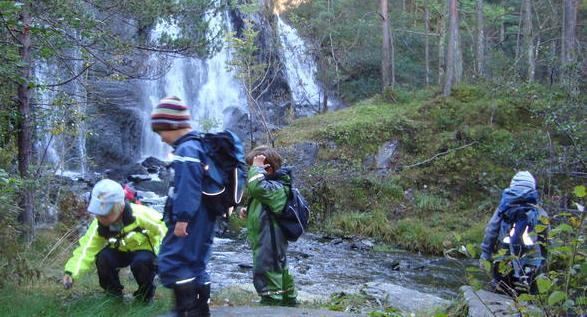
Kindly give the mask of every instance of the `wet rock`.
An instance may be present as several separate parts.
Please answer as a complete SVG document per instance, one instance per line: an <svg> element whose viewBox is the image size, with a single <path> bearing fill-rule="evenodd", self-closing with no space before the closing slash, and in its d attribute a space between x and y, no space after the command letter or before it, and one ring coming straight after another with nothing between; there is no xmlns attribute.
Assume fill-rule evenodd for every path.
<svg viewBox="0 0 587 317"><path fill-rule="evenodd" d="M148 173L145 167L138 163L129 164L105 170L104 173L105 177L122 183L126 182L129 175L137 174L148 174Z"/></svg>
<svg viewBox="0 0 587 317"><path fill-rule="evenodd" d="M253 268L253 266L251 264L247 263L239 263L238 266L240 269L249 270Z"/></svg>
<svg viewBox="0 0 587 317"><path fill-rule="evenodd" d="M314 165L317 160L319 149L319 145L314 142L303 142L294 145L288 148L282 150L283 155L289 165L295 166L294 175L299 175L300 177L295 179L303 182L303 178L306 173L304 172ZM298 184L297 187L303 187L303 184Z"/></svg>
<svg viewBox="0 0 587 317"><path fill-rule="evenodd" d="M460 289L463 294L468 307L468 316L473 317L492 317L497 316L501 317L518 316L517 310L512 299L506 296L483 290L479 290L475 291L471 286L462 286Z"/></svg>
<svg viewBox="0 0 587 317"><path fill-rule="evenodd" d="M103 80L91 80L88 84L89 91L87 115L92 118L92 123L87 127L89 132L86 141L87 154L91 157L98 170L106 168L116 168L121 164L129 164L139 159L143 120L141 111L133 106L143 102L138 81Z"/></svg>
<svg viewBox="0 0 587 317"><path fill-rule="evenodd" d="M150 175L136 174L132 175L130 175L126 178L130 181L136 184L139 183L147 181L149 181L152 179Z"/></svg>
<svg viewBox="0 0 587 317"><path fill-rule="evenodd" d="M337 238L333 240L332 239L331 244L336 245L343 243L343 239L341 238Z"/></svg>
<svg viewBox="0 0 587 317"><path fill-rule="evenodd" d="M351 243L350 246L351 249L366 251L373 249L374 245L374 244L372 241L368 240L362 240L360 241Z"/></svg>
<svg viewBox="0 0 587 317"><path fill-rule="evenodd" d="M244 143L246 143L250 136L249 137L250 122L249 115L240 108L236 107L230 107L223 110L225 121L224 125L226 129L228 129L235 133L241 140Z"/></svg>
<svg viewBox="0 0 587 317"><path fill-rule="evenodd" d="M404 312L408 313L422 311L430 311L438 307L442 307L446 306L450 303L448 300L429 294L421 292L401 286L382 282L368 282L362 290L367 295L372 296L399 309Z"/></svg>
<svg viewBox="0 0 587 317"><path fill-rule="evenodd" d="M398 261L392 261L389 266L390 266L390 268L394 271L400 271L400 262Z"/></svg>
<svg viewBox="0 0 587 317"><path fill-rule="evenodd" d="M306 259L310 257L310 254L303 252L293 250L288 253L293 257L302 258Z"/></svg>
<svg viewBox="0 0 587 317"><path fill-rule="evenodd" d="M159 171L158 176L161 182L167 183L168 184L172 180L173 176L169 168L161 168Z"/></svg>
<svg viewBox="0 0 587 317"><path fill-rule="evenodd" d="M151 174L158 173L160 170L165 168L166 164L166 163L154 157L148 157L148 158L144 160L141 164L143 166L147 169L147 172Z"/></svg>
<svg viewBox="0 0 587 317"><path fill-rule="evenodd" d="M165 196L167 195L168 187L165 182L149 180L147 181L143 181L139 183L135 186L137 190L154 192L156 194L160 196Z"/></svg>
<svg viewBox="0 0 587 317"><path fill-rule="evenodd" d="M301 264L303 265L299 265L296 269L297 272L302 274L306 274L311 267L312 266L305 264Z"/></svg>
<svg viewBox="0 0 587 317"><path fill-rule="evenodd" d="M380 147L375 159L376 161L376 168L382 170L386 170L391 168L394 161L397 156L398 141L394 140L385 143Z"/></svg>

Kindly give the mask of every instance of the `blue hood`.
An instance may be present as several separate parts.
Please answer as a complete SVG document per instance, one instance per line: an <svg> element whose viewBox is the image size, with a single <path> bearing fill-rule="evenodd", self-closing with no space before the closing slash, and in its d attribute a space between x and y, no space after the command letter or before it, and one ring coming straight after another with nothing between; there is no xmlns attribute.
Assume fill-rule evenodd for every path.
<svg viewBox="0 0 587 317"><path fill-rule="evenodd" d="M499 206L499 211L502 212L508 209L514 205L531 204L537 204L539 200L539 194L536 190L527 187L519 186L513 186L505 189L502 194L501 200Z"/></svg>

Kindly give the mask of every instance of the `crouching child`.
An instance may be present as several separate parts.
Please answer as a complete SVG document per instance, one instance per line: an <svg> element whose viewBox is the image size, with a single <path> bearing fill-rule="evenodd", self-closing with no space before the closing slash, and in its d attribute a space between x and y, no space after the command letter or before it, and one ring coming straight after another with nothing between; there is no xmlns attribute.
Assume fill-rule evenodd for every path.
<svg viewBox="0 0 587 317"><path fill-rule="evenodd" d="M161 241L167 230L161 219L160 213L148 207L125 202L125 194L121 185L114 181L107 179L97 182L93 189L90 202L87 211L95 216L88 229L79 242L79 246L73 251L73 256L66 262L63 283L66 288L72 287L74 281L91 268L95 263L97 270L100 286L109 294L117 298L121 299L123 295L123 287L119 278L119 269L129 266L138 285L138 289L134 294L135 298L147 303L151 301L155 293L155 286L153 282L156 272L156 257Z"/></svg>

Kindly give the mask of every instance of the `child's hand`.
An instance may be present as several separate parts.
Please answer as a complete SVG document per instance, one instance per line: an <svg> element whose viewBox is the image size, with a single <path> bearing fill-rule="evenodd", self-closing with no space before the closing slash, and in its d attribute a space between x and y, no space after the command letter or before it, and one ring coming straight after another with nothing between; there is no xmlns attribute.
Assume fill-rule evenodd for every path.
<svg viewBox="0 0 587 317"><path fill-rule="evenodd" d="M174 233L177 237L183 237L188 236L187 227L188 223L186 222L180 222L178 221L175 226Z"/></svg>
<svg viewBox="0 0 587 317"><path fill-rule="evenodd" d="M73 286L73 278L68 274L66 274L63 276L62 283L67 290Z"/></svg>
<svg viewBox="0 0 587 317"><path fill-rule="evenodd" d="M264 168L264 169L270 166L270 164L265 164L266 157L263 155L258 155L253 158L253 164L251 165L255 166Z"/></svg>
<svg viewBox="0 0 587 317"><path fill-rule="evenodd" d="M239 211L239 218L244 219L247 217L247 209L246 207L242 207Z"/></svg>

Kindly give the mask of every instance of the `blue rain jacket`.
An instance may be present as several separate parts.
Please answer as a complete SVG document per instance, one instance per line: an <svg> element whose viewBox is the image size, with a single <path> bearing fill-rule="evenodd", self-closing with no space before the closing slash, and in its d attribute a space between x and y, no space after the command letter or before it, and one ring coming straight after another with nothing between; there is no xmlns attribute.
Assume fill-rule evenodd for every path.
<svg viewBox="0 0 587 317"><path fill-rule="evenodd" d="M172 202L172 210L165 215L165 220L168 230L162 242L158 257L159 275L162 284L167 287L173 287L174 283L195 280L197 284L201 285L209 282L209 275L206 269L210 258L215 222L215 216L207 210L206 205L203 201L203 192L207 190L213 192L219 190L209 176L217 172L215 167L204 151L201 142L191 139L199 133L193 131L177 140L174 145L172 168L174 172L174 187L170 191ZM176 222L189 222L187 227L188 237L177 237L174 232Z"/></svg>

